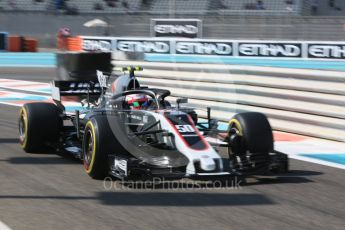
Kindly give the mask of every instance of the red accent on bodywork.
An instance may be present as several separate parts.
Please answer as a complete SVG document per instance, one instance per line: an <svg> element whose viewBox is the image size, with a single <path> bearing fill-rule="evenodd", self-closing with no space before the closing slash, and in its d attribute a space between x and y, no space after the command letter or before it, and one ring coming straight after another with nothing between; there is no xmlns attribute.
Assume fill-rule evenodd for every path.
<svg viewBox="0 0 345 230"><path fill-rule="evenodd" d="M80 97L76 96L61 96L61 101L77 102L80 102Z"/></svg>
<svg viewBox="0 0 345 230"><path fill-rule="evenodd" d="M115 93L116 87L116 82L113 82L111 88L112 93Z"/></svg>

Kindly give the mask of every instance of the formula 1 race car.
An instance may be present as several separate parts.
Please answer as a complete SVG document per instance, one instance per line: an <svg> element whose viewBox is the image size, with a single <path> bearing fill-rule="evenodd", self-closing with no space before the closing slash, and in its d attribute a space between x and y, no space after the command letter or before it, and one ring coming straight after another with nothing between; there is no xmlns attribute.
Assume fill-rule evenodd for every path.
<svg viewBox="0 0 345 230"><path fill-rule="evenodd" d="M141 67L127 67L122 69L125 73L115 77L114 82L109 81L115 76L97 70L98 79L85 81L52 81L52 96L55 103L34 103L26 104L20 109L19 124L20 144L24 151L31 153L47 151L51 149L58 152L67 152L78 158L82 159L86 173L93 178L103 178L109 174L122 179L142 177L156 177L176 179L187 178L206 179L239 175L255 175L270 172L286 173L288 169L288 159L286 155L274 151L272 129L265 115L254 112L239 113L230 119L228 131L217 130L217 121L211 118L211 111L208 107L208 118L201 121L194 109L183 106L188 100L184 98L177 99L174 107L167 99L171 91L141 86L135 75L135 71L141 71ZM67 96L77 97L83 107L72 113L67 113L60 99ZM228 149L228 157L223 157L219 152L219 148Z"/></svg>

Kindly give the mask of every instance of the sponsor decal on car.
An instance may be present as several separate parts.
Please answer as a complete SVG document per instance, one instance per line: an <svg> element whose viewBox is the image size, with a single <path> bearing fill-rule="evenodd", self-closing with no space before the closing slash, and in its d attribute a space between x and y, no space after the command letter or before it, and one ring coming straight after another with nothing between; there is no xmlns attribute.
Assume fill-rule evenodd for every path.
<svg viewBox="0 0 345 230"><path fill-rule="evenodd" d="M107 78L110 77L104 74L103 73L103 72L98 70L96 71L98 80L101 87L106 88L107 88Z"/></svg>
<svg viewBox="0 0 345 230"><path fill-rule="evenodd" d="M119 159L115 158L114 163L115 170L116 170L120 172L124 175L127 176L127 161L123 159Z"/></svg>

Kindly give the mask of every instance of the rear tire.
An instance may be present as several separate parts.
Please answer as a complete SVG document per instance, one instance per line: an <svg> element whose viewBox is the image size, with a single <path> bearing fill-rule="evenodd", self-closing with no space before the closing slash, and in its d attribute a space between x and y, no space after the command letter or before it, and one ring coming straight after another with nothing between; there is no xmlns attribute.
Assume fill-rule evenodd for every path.
<svg viewBox="0 0 345 230"><path fill-rule="evenodd" d="M245 174L259 174L268 171L270 163L270 158L269 153L273 151L273 136L271 127L265 115L260 113L252 112L243 113L237 114L230 120L228 134L229 149L228 149L230 162L233 169L240 171Z"/></svg>
<svg viewBox="0 0 345 230"><path fill-rule="evenodd" d="M49 103L37 102L39 103L32 103L26 104L20 109L19 116L19 143L26 153L38 153L43 152L48 150L48 144L54 144L58 142L62 125L62 119L60 116L60 111L55 104Z"/></svg>

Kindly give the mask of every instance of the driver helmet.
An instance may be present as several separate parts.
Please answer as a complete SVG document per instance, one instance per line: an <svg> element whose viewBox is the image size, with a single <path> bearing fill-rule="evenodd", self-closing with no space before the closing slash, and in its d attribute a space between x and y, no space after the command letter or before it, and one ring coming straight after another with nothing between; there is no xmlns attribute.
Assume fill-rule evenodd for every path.
<svg viewBox="0 0 345 230"><path fill-rule="evenodd" d="M134 95L130 95L126 96L126 102L130 109L135 110L143 109L147 109L150 105L150 100L148 96L143 94L132 94Z"/></svg>

